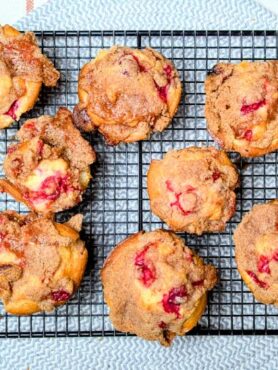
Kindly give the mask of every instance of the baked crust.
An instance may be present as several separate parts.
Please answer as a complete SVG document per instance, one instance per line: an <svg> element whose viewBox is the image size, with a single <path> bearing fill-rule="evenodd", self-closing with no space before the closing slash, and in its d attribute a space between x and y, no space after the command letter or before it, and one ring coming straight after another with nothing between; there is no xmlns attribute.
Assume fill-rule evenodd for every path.
<svg viewBox="0 0 278 370"><path fill-rule="evenodd" d="M105 138L108 144L116 145L122 142L132 142L148 138L152 131L163 131L169 124L177 110L181 95L181 84L178 73L173 64L159 53L149 48L141 50L118 46L114 46L108 50L103 50L91 61L83 66L79 75L78 92L80 103L74 108L74 116L77 127L86 131L98 130Z"/></svg>
<svg viewBox="0 0 278 370"><path fill-rule="evenodd" d="M26 121L18 132L17 135L19 143L9 147L7 155L4 161L4 170L9 183L5 180L0 180L0 188L4 191L11 193L15 199L25 202L30 209L37 212L45 214L64 210L74 206L80 202L83 194L89 183L91 177L90 172L90 166L96 159L96 154L90 145L81 135L79 131L73 125L71 112L65 108L60 108L55 117L47 116L42 116L36 119L31 119Z"/></svg>
<svg viewBox="0 0 278 370"><path fill-rule="evenodd" d="M14 121L19 119L21 115L31 109L37 101L42 84L49 86L55 86L60 76L60 74L54 67L51 61L45 56L41 52L39 48L34 34L30 32L22 34L11 26L6 25L0 28L0 129L10 126Z"/></svg>
<svg viewBox="0 0 278 370"><path fill-rule="evenodd" d="M229 64L221 63L216 65L205 81L206 100L205 113L207 121L207 126L210 133L219 144L227 151L233 150L238 152L245 157L256 157L274 151L278 148L278 61L258 62L247 62L245 61L238 64Z"/></svg>
<svg viewBox="0 0 278 370"><path fill-rule="evenodd" d="M87 263L88 255L84 242L79 239L79 233L82 221L82 215L74 215L67 224L57 224L51 219L38 216L34 214L23 216L13 211L0 212L0 222L1 226L0 239L0 297L3 301L5 310L11 314L20 315L27 315L42 311L51 311L55 308L66 303L80 285Z"/></svg>
<svg viewBox="0 0 278 370"><path fill-rule="evenodd" d="M278 251L277 247L278 243L278 199L265 204L254 205L250 212L245 215L240 223L234 233L235 250L235 254L238 270L242 278L257 300L266 304L273 304L278 305L278 293L277 289L278 277Z"/></svg>
<svg viewBox="0 0 278 370"><path fill-rule="evenodd" d="M147 176L147 185L151 208L152 212L163 220L172 230L200 234L207 232L215 232L224 230L226 223L234 214L236 205L236 195L234 191L239 182L238 174L235 167L224 152L211 147L190 147L180 150L173 150L168 152L162 160L153 160L149 168Z"/></svg>
<svg viewBox="0 0 278 370"><path fill-rule="evenodd" d="M105 300L110 310L110 317L116 329L125 332L130 332L148 340L157 340L164 345L170 345L173 338L177 335L183 335L195 326L205 310L207 291L213 288L217 280L216 271L213 266L204 264L202 260L187 247L181 239L171 232L162 230L157 230L150 232L140 232L129 237L115 247L105 261L101 274Z"/></svg>

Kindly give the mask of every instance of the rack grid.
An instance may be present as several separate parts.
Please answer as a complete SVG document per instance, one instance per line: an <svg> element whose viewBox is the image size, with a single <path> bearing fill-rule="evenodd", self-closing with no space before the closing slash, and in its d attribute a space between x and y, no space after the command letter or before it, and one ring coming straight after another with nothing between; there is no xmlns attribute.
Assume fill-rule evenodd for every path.
<svg viewBox="0 0 278 370"><path fill-rule="evenodd" d="M178 111L171 125L164 132L153 134L150 140L131 144L122 144L115 147L107 146L101 136L95 133L84 136L93 144L98 156L98 162L92 167L93 179L81 204L73 209L57 216L60 221L68 219L70 215L79 212L84 213L83 236L89 251L89 261L86 273L80 288L75 296L64 306L51 313L20 317L7 314L0 307L0 337L39 337L112 336L127 335L114 330L108 316L108 310L104 302L99 274L105 258L111 249L127 236L142 229L147 231L166 226L151 213L146 188L146 173L151 160L161 158L166 151L193 145L216 145L207 132L204 114L204 81L207 72L219 61L263 60L278 59L278 31L272 31L47 31L35 32L43 52L51 58L62 75L57 87L53 89L43 88L38 102L32 111L23 117L18 124L0 132L0 172L8 146L14 142L14 134L25 119L44 114L54 114L59 106L66 106L72 110L77 101L77 82L80 68L95 56L99 50L117 44L137 48L152 47L173 61L182 79L183 93ZM240 172L241 185L237 193L237 211L223 233L198 236L181 234L187 245L199 253L206 261L214 264L219 270L219 283L209 296L207 311L191 334L278 334L278 312L276 308L257 303L241 279L236 268L232 233L244 214L256 203L261 203L277 197L277 152L262 157L242 160L237 153L229 153ZM28 210L6 195L0 194L0 210L11 209L24 213Z"/></svg>

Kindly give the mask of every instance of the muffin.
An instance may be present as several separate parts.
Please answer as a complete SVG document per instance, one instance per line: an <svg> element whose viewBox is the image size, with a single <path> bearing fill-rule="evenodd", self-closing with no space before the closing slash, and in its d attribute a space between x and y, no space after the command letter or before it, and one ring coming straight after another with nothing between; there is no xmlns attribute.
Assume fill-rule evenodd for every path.
<svg viewBox="0 0 278 370"><path fill-rule="evenodd" d="M206 305L207 291L213 288L217 281L216 270L213 266L204 264L200 258L185 245L183 241L172 232L160 230L149 232L139 232L126 239L114 248L106 260L101 273L104 292L104 298L110 310L110 317L115 328L120 331L133 333L147 340L157 340L164 345L168 346L176 335L183 335L195 326L205 310Z"/></svg>
<svg viewBox="0 0 278 370"><path fill-rule="evenodd" d="M32 108L37 100L42 84L53 87L55 86L60 76L59 72L55 69L51 61L45 56L41 52L39 48L34 34L30 32L22 34L11 26L6 25L0 28L0 128L4 128L10 126L14 121L19 120L21 115Z"/></svg>
<svg viewBox="0 0 278 370"><path fill-rule="evenodd" d="M269 203L256 205L252 208L250 212L245 215L235 231L234 235L235 249L235 253L238 270L242 278L257 300L266 304L273 304L278 305L278 292L277 288L278 280L278 199Z"/></svg>
<svg viewBox="0 0 278 370"><path fill-rule="evenodd" d="M82 221L82 215L76 215L64 224L57 224L53 220L32 214L23 216L13 211L0 212L1 231L0 236L0 297L3 301L5 310L11 314L26 315L41 311L51 311L56 307L66 303L79 286L84 273L87 261L87 251L83 242L79 238L79 233Z"/></svg>
<svg viewBox="0 0 278 370"><path fill-rule="evenodd" d="M216 65L205 81L206 101L205 113L207 121L208 130L224 149L230 151L230 150L239 152L243 157L256 157L274 151L278 148L278 61L258 62L247 62L245 61L238 64L227 64L221 63Z"/></svg>
<svg viewBox="0 0 278 370"><path fill-rule="evenodd" d="M27 120L20 129L17 136L20 142L9 147L7 155L4 161L4 171L8 180L0 180L0 188L4 191L11 193L17 200L25 202L29 208L36 212L45 214L64 210L74 206L81 201L83 193L89 184L90 178L90 165L97 159L94 151L90 145L81 135L79 131L74 126L72 122L72 113L65 108L60 108L56 116L42 116L36 119Z"/></svg>
<svg viewBox="0 0 278 370"><path fill-rule="evenodd" d="M74 114L77 127L86 131L98 130L105 138L108 144L115 145L122 142L128 143L148 138L151 132L156 131L161 132L168 126L176 111L181 97L181 84L178 73L173 64L159 53L149 48L141 50L115 46L107 50L101 50L95 59L84 65L79 75L78 92L80 103L75 107Z"/></svg>
<svg viewBox="0 0 278 370"><path fill-rule="evenodd" d="M147 176L147 185L150 201L150 205L152 212L163 220L172 230L198 234L199 235L205 232L215 232L224 230L226 222L231 218L235 211L236 201L236 195L234 191L239 181L237 171L225 153L212 147L190 147L180 150L172 150L167 153L162 160L153 160L149 168Z"/></svg>

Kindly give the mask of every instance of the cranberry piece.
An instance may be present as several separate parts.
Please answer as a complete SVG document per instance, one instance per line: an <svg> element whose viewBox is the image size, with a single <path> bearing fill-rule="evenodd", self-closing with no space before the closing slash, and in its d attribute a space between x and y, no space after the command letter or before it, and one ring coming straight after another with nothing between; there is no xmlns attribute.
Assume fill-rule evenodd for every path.
<svg viewBox="0 0 278 370"><path fill-rule="evenodd" d="M187 292L185 286L183 285L177 288L172 288L169 293L163 295L162 304L165 311L165 312L170 313L175 313L177 318L181 317L180 316L179 312L180 308L180 306L184 301L187 296Z"/></svg>
<svg viewBox="0 0 278 370"><path fill-rule="evenodd" d="M41 140L39 140L37 146L37 152L40 157L41 157L43 152L44 142Z"/></svg>
<svg viewBox="0 0 278 370"><path fill-rule="evenodd" d="M148 287L155 281L156 277L152 267L145 265L144 264L141 268L142 277L141 278L142 281L145 286Z"/></svg>
<svg viewBox="0 0 278 370"><path fill-rule="evenodd" d="M185 210L182 206L180 201L180 197L182 194L183 193L179 193L175 194L176 197L176 201L175 201L171 203L170 204L171 207L176 206L181 212L184 216L187 216L191 214L192 212L192 210Z"/></svg>
<svg viewBox="0 0 278 370"><path fill-rule="evenodd" d="M183 192L177 193L175 192L171 183L170 180L166 180L166 186L167 190L174 193L176 198L176 200L175 201L170 203L171 208L172 207L174 206L178 207L178 208L184 216L187 216L192 213L192 210L185 210L182 206L181 201L180 203L180 198L184 193L187 194L194 192L197 189L189 185L187 186L185 191Z"/></svg>
<svg viewBox="0 0 278 370"><path fill-rule="evenodd" d="M262 255L263 256L260 256L258 263L258 271L262 273L265 273L270 274L269 262L270 262L268 258L267 257Z"/></svg>
<svg viewBox="0 0 278 370"><path fill-rule="evenodd" d="M194 287L198 287L203 286L204 282L204 280L202 279L200 280L198 280L194 282L192 282L192 286Z"/></svg>
<svg viewBox="0 0 278 370"><path fill-rule="evenodd" d="M168 328L167 327L167 325L164 321L160 321L159 325L158 323L159 328L164 329Z"/></svg>
<svg viewBox="0 0 278 370"><path fill-rule="evenodd" d="M278 251L275 251L273 254L272 259L277 262L278 260Z"/></svg>
<svg viewBox="0 0 278 370"><path fill-rule="evenodd" d="M35 126L35 122L33 121L31 121L24 124L24 129L28 129L28 130L32 131L36 129Z"/></svg>
<svg viewBox="0 0 278 370"><path fill-rule="evenodd" d="M145 66L139 61L138 57L132 54L133 59L135 60L138 66L140 72L146 72L147 70Z"/></svg>
<svg viewBox="0 0 278 370"><path fill-rule="evenodd" d="M160 98L163 102L167 104L167 99L169 86L171 82L172 76L172 68L170 65L166 65L163 69L167 77L167 84L163 86L159 86L154 79L154 82L155 86L158 92L158 94Z"/></svg>
<svg viewBox="0 0 278 370"><path fill-rule="evenodd" d="M36 191L31 191L24 195L26 199L31 201L42 200L46 200L53 201L57 200L62 193L66 193L70 191L74 190L70 183L69 182L69 177L68 175L64 176L58 175L54 175L56 176L51 176L46 178L42 183L40 187L40 190Z"/></svg>
<svg viewBox="0 0 278 370"><path fill-rule="evenodd" d="M158 94L161 100L165 103L167 103L168 86L168 84L164 86L159 86L155 81L155 85L158 92Z"/></svg>
<svg viewBox="0 0 278 370"><path fill-rule="evenodd" d="M151 286L152 284L156 279L156 272L155 268L153 264L150 260L147 260L146 255L150 247L154 245L155 244L151 243L146 246L145 246L143 250L136 255L135 260L135 265L140 272L140 281L147 287Z"/></svg>
<svg viewBox="0 0 278 370"><path fill-rule="evenodd" d="M172 68L169 64L165 66L164 67L163 69L167 77L169 83L170 79L171 81L172 72Z"/></svg>
<svg viewBox="0 0 278 370"><path fill-rule="evenodd" d="M212 175L212 178L214 182L221 177L221 173L217 170L215 170Z"/></svg>
<svg viewBox="0 0 278 370"><path fill-rule="evenodd" d="M191 193L195 191L197 189L195 188L190 185L189 184L186 188L186 193Z"/></svg>
<svg viewBox="0 0 278 370"><path fill-rule="evenodd" d="M246 130L243 136L243 138L247 140L247 141L251 141L253 137L253 133L252 130L248 129L250 130Z"/></svg>
<svg viewBox="0 0 278 370"><path fill-rule="evenodd" d="M262 273L270 274L271 272L269 265L269 263L273 260L277 262L278 260L278 251L276 251L271 255L273 256L269 257L262 255L259 258L257 265L258 271Z"/></svg>
<svg viewBox="0 0 278 370"><path fill-rule="evenodd" d="M16 158L12 159L12 170L15 176L17 176L22 172L23 162L21 158Z"/></svg>
<svg viewBox="0 0 278 370"><path fill-rule="evenodd" d="M144 249L140 252L136 254L135 261L135 265L138 266L142 266L144 263L145 256L147 252L149 249L150 245L148 243L148 245L144 247Z"/></svg>
<svg viewBox="0 0 278 370"><path fill-rule="evenodd" d="M10 154L11 154L16 151L18 145L16 144L11 146L7 149L7 153Z"/></svg>
<svg viewBox="0 0 278 370"><path fill-rule="evenodd" d="M10 116L10 117L14 119L12 120L16 120L17 118L16 113L16 109L17 111L19 104L18 106L18 101L14 101L9 109L5 114L6 115Z"/></svg>
<svg viewBox="0 0 278 370"><path fill-rule="evenodd" d="M260 280L256 274L252 271L249 270L245 272L247 272L247 273L252 279L260 288L267 289L269 287L267 283L262 281L263 280Z"/></svg>
<svg viewBox="0 0 278 370"><path fill-rule="evenodd" d="M56 291L52 291L50 295L52 300L56 302L68 301L67 300L69 299L70 295L67 291L63 290L58 290Z"/></svg>
<svg viewBox="0 0 278 370"><path fill-rule="evenodd" d="M240 110L243 115L245 115L253 112L257 110L263 106L266 105L266 101L265 99L255 102L251 104L246 104L244 98L243 103L243 104Z"/></svg>
<svg viewBox="0 0 278 370"><path fill-rule="evenodd" d="M56 200L60 195L62 193L66 192L68 187L67 186L67 177L54 176L50 176L43 181L41 185L41 193L46 199L51 200Z"/></svg>
<svg viewBox="0 0 278 370"><path fill-rule="evenodd" d="M171 180L166 180L166 187L168 191L173 192L174 192L174 190L170 181Z"/></svg>

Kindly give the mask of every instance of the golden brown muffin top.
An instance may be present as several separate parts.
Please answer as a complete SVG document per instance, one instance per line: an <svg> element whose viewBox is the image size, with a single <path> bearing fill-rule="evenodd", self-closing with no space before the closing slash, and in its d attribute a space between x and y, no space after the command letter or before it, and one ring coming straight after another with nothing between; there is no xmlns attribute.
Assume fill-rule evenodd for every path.
<svg viewBox="0 0 278 370"><path fill-rule="evenodd" d="M186 330L185 325L187 321L192 318L202 298L208 290L212 289L216 282L216 271L214 267L204 264L189 248L185 246L183 241L173 233L161 230L149 232L140 232L128 238L114 248L105 263L101 275L104 288L104 297L110 309L110 317L116 329L126 332L130 332L149 340L158 340L163 344L168 345L176 334L183 335Z"/></svg>
<svg viewBox="0 0 278 370"><path fill-rule="evenodd" d="M26 314L42 310L50 311L56 306L68 300L80 282L86 265L87 257L87 252L84 246L84 242L80 241L78 233L81 227L82 215L76 215L66 224L57 224L52 220L31 214L23 216L12 211L0 212L0 223L1 227L0 238L0 296L3 300L7 311L18 314Z"/></svg>
<svg viewBox="0 0 278 370"><path fill-rule="evenodd" d="M75 110L76 124L81 128L88 131L97 128L106 138L109 143L116 144L122 141L129 142L146 138L151 131L162 131L169 123L176 111L181 96L181 84L177 72L172 63L157 52L149 48L141 50L132 49L125 47L115 46L108 50L102 50L97 57L82 68L79 79L79 95L80 101Z"/></svg>
<svg viewBox="0 0 278 370"><path fill-rule="evenodd" d="M39 48L34 34L30 32L22 33L7 25L0 28L0 110L0 114L7 114L16 119L14 112L16 108L15 105L18 99L26 94L26 81L30 81L34 82L43 83L47 86L55 86L61 74L54 68L53 64L46 56L42 54Z"/></svg>
<svg viewBox="0 0 278 370"><path fill-rule="evenodd" d="M276 200L265 204L259 204L254 206L249 213L245 215L235 231L234 235L236 259L239 271L243 279L259 301L269 304L278 304L278 294L277 290L278 278L278 201Z"/></svg>
<svg viewBox="0 0 278 370"><path fill-rule="evenodd" d="M168 152L162 160L152 160L147 177L148 191L150 199L151 210L164 221L175 231L185 231L191 233L201 234L205 232L214 232L223 230L227 221L231 218L235 210L236 202L236 196L234 190L239 182L237 170L224 152L211 147L190 147L180 150L173 150Z"/></svg>
<svg viewBox="0 0 278 370"><path fill-rule="evenodd" d="M206 116L208 123L208 129L212 135L220 144L226 150L234 150L239 152L242 156L249 157L259 156L278 149L278 131L277 127L278 119L277 113L278 99L278 61L260 62L244 62L237 64L229 64L221 63L216 65L213 69L211 74L207 78L205 83L206 97Z"/></svg>
<svg viewBox="0 0 278 370"><path fill-rule="evenodd" d="M42 213L55 212L75 206L81 200L81 196L88 184L90 177L90 171L89 167L96 159L95 152L87 141L83 139L80 133L73 125L71 112L64 108L60 108L55 117L47 116L42 116L36 119L27 120L20 129L17 135L20 141L18 144L13 145L8 148L8 153L4 162L4 171L9 181L17 187L30 208Z"/></svg>

